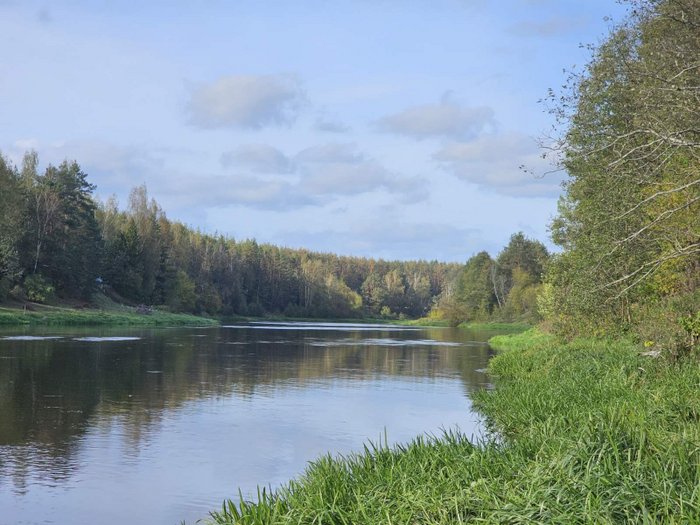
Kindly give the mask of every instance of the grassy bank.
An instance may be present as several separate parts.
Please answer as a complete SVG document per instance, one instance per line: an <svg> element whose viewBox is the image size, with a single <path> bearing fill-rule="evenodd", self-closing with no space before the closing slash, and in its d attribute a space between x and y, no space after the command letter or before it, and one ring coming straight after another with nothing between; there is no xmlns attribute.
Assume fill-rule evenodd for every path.
<svg viewBox="0 0 700 525"><path fill-rule="evenodd" d="M302 476L275 493L260 493L257 503L229 503L212 518L217 524L310 523L324 524L391 523L451 524L468 522L499 523L700 523L700 367L697 361L674 365L639 355L639 348L628 342L581 340L564 345L532 329L524 334L496 337L492 342L503 352L491 361L491 372L497 379L497 389L480 393L474 401L501 438L476 445L456 432L432 439L419 438L406 446L366 448L364 452L342 458L323 457L312 464Z"/></svg>
<svg viewBox="0 0 700 525"><path fill-rule="evenodd" d="M26 311L22 309L0 307L0 326L35 325L134 325L143 326L197 326L218 324L217 320L186 314L179 314L163 312L153 312L147 315L137 313L133 311L115 311L91 309L78 309L54 307L41 307L34 311Z"/></svg>
<svg viewBox="0 0 700 525"><path fill-rule="evenodd" d="M247 316L239 315L227 316L223 318L223 322L227 323L240 322L295 322L318 323L341 323L364 324L383 324L387 325L396 324L407 324L381 318L330 318L308 317L292 317L281 315L270 314L262 316Z"/></svg>
<svg viewBox="0 0 700 525"><path fill-rule="evenodd" d="M532 325L521 322L497 322L462 322L456 327L476 331L522 332L529 329ZM455 326L449 320L435 317L423 317L418 319L408 320L397 320L383 321L386 323L409 326L436 327L451 327Z"/></svg>
<svg viewBox="0 0 700 525"><path fill-rule="evenodd" d="M480 331L519 332L523 332L531 328L533 325L521 322L465 322L459 324L458 327L476 331Z"/></svg>

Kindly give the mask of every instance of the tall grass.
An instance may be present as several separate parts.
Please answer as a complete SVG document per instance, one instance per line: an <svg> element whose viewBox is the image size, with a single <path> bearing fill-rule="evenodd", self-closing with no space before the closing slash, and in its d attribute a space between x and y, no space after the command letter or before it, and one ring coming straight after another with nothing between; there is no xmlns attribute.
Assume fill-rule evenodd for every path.
<svg viewBox="0 0 700 525"><path fill-rule="evenodd" d="M216 524L321 524L588 523L700 523L700 365L697 361L673 364L640 356L636 347L626 341L579 340L565 345L533 329L523 334L493 338L502 353L491 361L490 371L497 379L497 389L478 393L475 402L496 435L477 445L458 432L445 432L444 436L418 438L409 444L392 447L369 445L360 453L338 458L327 456L313 462L303 475L276 492L260 491L256 501L229 501L210 518Z"/></svg>
<svg viewBox="0 0 700 525"><path fill-rule="evenodd" d="M464 328L476 331L488 331L490 330L502 332L524 332L533 326L523 322L502 322L492 321L490 322L463 322L458 325L459 328Z"/></svg>

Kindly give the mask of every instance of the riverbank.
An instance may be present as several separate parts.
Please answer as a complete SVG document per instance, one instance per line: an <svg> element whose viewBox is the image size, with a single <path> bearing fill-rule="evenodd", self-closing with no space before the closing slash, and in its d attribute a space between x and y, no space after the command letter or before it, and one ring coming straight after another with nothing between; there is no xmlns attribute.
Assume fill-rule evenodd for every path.
<svg viewBox="0 0 700 525"><path fill-rule="evenodd" d="M190 326L213 325L223 323L252 322L302 322L333 323L379 324L424 327L450 327L449 321L425 317L413 320L397 320L378 318L358 318L338 319L316 318L296 318L272 315L259 317L245 316L230 316L220 320L189 314L165 312L156 310L140 314L136 308L118 304L102 296L96 296L94 307L78 308L66 305L56 306L33 303L0 306L0 326L45 325L121 325L148 326ZM524 323L503 323L499 322L473 323L460 323L459 328L478 331L506 331L521 332L531 327Z"/></svg>
<svg viewBox="0 0 700 525"><path fill-rule="evenodd" d="M49 306L43 305L33 305L33 310L27 310L20 308L0 307L0 326L27 326L60 325L72 326L85 325L122 325L145 326L211 326L219 324L217 320L193 315L154 311L147 313L139 313L134 309L124 309L117 311L85 308L81 309Z"/></svg>
<svg viewBox="0 0 700 525"><path fill-rule="evenodd" d="M478 322L467 321L457 324L456 327L465 329L477 331L522 332L531 328L532 325L522 322L502 322L498 321L486 322ZM408 320L395 320L383 321L391 324L424 327L455 327L452 323L448 320L434 317L423 317L418 319Z"/></svg>
<svg viewBox="0 0 700 525"><path fill-rule="evenodd" d="M274 493L261 492L256 503L229 503L211 517L214 524L280 524L313 522L334 523L401 523L448 524L473 521L492 523L602 523L635 522L700 523L700 406L697 401L700 370L697 360L674 364L640 355L640 347L628 341L579 340L565 344L534 329L522 334L493 337L492 344L502 352L490 362L489 372L496 378L497 389L479 393L474 400L490 428L501 436L474 445L468 437L452 431L435 438L418 438L409 444L395 447L367 446L363 452L342 458L323 457L310 465L305 474Z"/></svg>

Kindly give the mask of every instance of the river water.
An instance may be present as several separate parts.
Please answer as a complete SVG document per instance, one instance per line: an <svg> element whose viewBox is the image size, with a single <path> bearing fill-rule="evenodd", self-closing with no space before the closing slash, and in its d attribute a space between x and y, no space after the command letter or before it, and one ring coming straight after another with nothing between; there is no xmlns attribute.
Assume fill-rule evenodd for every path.
<svg viewBox="0 0 700 525"><path fill-rule="evenodd" d="M380 325L313 323L252 323L210 328L110 329L51 328L0 332L0 524L166 524L193 523L219 507L224 498L254 494L258 485L276 487L302 472L309 461L327 452L335 454L360 450L367 441L407 442L420 433L436 433L457 427L469 436L479 434L478 417L471 411L469 393L490 386L483 371L492 353L485 341L491 334L444 328L420 328Z"/></svg>

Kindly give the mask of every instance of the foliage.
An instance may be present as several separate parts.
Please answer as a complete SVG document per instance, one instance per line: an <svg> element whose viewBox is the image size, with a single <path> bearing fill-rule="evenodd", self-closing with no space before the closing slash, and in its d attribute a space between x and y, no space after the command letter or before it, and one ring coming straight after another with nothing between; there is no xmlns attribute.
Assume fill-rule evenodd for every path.
<svg viewBox="0 0 700 525"><path fill-rule="evenodd" d="M490 280L490 275L494 262L487 252L481 252L468 260L458 280L455 293L455 301L463 311L461 319L475 319L482 320L488 317L494 306L495 295Z"/></svg>
<svg viewBox="0 0 700 525"><path fill-rule="evenodd" d="M19 261L18 253L10 241L6 238L0 238L0 301L6 298L13 284L18 281L22 274L22 270Z"/></svg>
<svg viewBox="0 0 700 525"><path fill-rule="evenodd" d="M33 274L27 276L24 281L24 286L27 298L31 301L42 303L46 302L52 298L55 290L54 286L41 275L39 274Z"/></svg>
<svg viewBox="0 0 700 525"><path fill-rule="evenodd" d="M0 300L6 299L9 290L18 283L22 273L17 247L21 230L22 216L22 195L20 189L19 173L5 158L0 155Z"/></svg>
<svg viewBox="0 0 700 525"><path fill-rule="evenodd" d="M638 321L633 332L636 341L643 344L647 351L653 354L662 353L667 357L673 360L681 359L694 352L700 351L700 341L698 335L698 319L700 315L700 289L692 293L666 297L635 306L633 312L634 316Z"/></svg>
<svg viewBox="0 0 700 525"><path fill-rule="evenodd" d="M641 329L642 303L663 303L666 298L694 293L700 283L700 95L700 2L681 0L633 1L630 17L614 29L606 42L593 50L593 58L583 73L572 75L559 98L552 94L553 111L558 118L561 132L553 151L569 174L557 219L552 224L553 239L566 250L552 264L547 276L550 319L561 334Z"/></svg>
<svg viewBox="0 0 700 525"><path fill-rule="evenodd" d="M434 308L434 314L447 320L454 326L466 321L514 321L533 322L539 320L538 300L544 272L550 256L544 245L538 241L527 239L521 231L511 236L507 246L500 252L495 260L485 251L471 257L454 277Z"/></svg>

